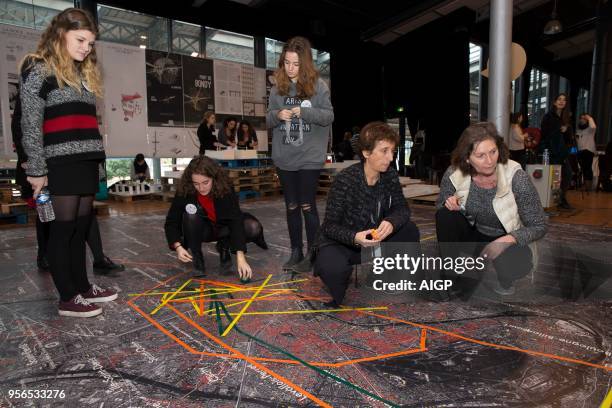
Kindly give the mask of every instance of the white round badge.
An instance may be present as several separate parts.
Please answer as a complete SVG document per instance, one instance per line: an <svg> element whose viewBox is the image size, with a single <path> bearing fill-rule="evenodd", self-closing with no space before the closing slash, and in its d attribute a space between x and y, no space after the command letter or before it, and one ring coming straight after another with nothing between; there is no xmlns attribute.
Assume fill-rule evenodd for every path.
<svg viewBox="0 0 612 408"><path fill-rule="evenodd" d="M188 214L192 214L190 215L196 214L197 210L196 206L193 204L190 203L186 205L185 209Z"/></svg>
<svg viewBox="0 0 612 408"><path fill-rule="evenodd" d="M312 106L312 104L310 100L303 100L300 105L300 107L311 108Z"/></svg>

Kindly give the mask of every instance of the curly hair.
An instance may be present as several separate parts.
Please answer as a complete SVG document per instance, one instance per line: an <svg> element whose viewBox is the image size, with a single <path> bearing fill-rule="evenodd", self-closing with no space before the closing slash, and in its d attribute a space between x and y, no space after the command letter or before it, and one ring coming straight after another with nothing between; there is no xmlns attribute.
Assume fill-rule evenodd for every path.
<svg viewBox="0 0 612 408"><path fill-rule="evenodd" d="M363 159L362 151L367 151L371 152L379 141L385 140L391 142L397 147L399 143L399 134L390 126L383 122L375 121L367 124L362 128L359 134L358 144L359 156Z"/></svg>
<svg viewBox="0 0 612 408"><path fill-rule="evenodd" d="M301 98L310 98L315 94L317 81L319 76L319 73L314 64L310 42L304 37L297 36L292 38L284 45L278 61L278 67L274 75L276 80L276 87L279 95L285 96L289 94L290 86L291 81L285 71L284 64L287 52L293 52L298 55L299 65L298 79L296 84L297 96Z"/></svg>
<svg viewBox="0 0 612 408"><path fill-rule="evenodd" d="M41 36L36 52L26 55L21 63L22 66L27 64L26 69L30 67L38 61L42 61L49 73L55 76L60 87L67 85L81 92L83 81L87 84L87 88L98 97L102 97L102 81L101 74L97 66L97 55L94 47L82 62L75 62L68 53L66 46L65 34L70 31L77 30L87 30L97 36L98 31L92 15L85 10L74 8L68 8L56 15Z"/></svg>
<svg viewBox="0 0 612 408"><path fill-rule="evenodd" d="M469 126L463 131L457 143L457 145L451 154L451 166L456 169L460 169L464 175L470 174L474 176L474 170L468 161L470 156L473 151L475 146L485 140L491 140L495 142L499 153L498 159L498 163L507 164L509 157L509 150L503 139L499 134L494 124L489 122L480 122Z"/></svg>
<svg viewBox="0 0 612 408"><path fill-rule="evenodd" d="M177 190L177 194L184 197L190 195L195 195L197 192L193 186L192 175L195 174L212 178L212 186L211 193L214 198L220 198L232 192L232 184L225 170L220 165L210 158L203 155L199 155L192 160L185 169L178 183Z"/></svg>

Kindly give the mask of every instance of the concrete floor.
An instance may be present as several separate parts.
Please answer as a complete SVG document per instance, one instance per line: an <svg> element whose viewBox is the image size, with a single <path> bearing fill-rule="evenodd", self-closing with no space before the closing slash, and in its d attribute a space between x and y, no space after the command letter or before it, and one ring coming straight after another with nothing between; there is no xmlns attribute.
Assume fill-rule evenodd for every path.
<svg viewBox="0 0 612 408"><path fill-rule="evenodd" d="M345 307L379 309L321 312L321 302L329 298L318 279L309 274L294 276L282 272L280 266L290 253L282 197L272 199L242 203L242 208L261 218L270 248L267 252L249 243L248 259L255 272L254 281L243 286L235 276L220 276L214 244L207 245L208 276L204 279L194 278L189 265L180 264L167 248L163 234L163 221L168 203L144 202L112 205L111 216L99 217L106 254L128 267L118 278L90 276L97 284L114 288L120 295L117 301L104 304L104 314L91 320L58 317L55 290L49 275L36 269L35 231L32 227L0 229L0 406L128 407L133 406L193 407L330 406L338 407L395 406L417 407L532 406L544 407L599 406L610 387L612 325L609 277L611 229L554 222L542 244L537 272L518 282L519 296L499 298L474 297L468 301L435 302L430 299L375 291L363 286L368 268L358 270L361 287L350 286ZM414 206L412 220L419 225L424 246L433 251L436 236L432 208ZM16 398L14 390L62 390L64 397L25 400ZM255 294L256 298L234 327L223 336L231 320ZM579 253L593 256L575 261ZM609 265L603 272L592 265ZM266 287L256 292L270 274ZM321 199L319 209L322 216L325 202Z"/></svg>

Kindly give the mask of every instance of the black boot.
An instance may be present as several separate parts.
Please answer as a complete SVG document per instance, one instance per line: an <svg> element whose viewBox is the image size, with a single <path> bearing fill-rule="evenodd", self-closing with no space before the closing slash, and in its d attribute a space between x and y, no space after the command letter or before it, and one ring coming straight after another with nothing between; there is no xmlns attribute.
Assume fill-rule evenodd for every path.
<svg viewBox="0 0 612 408"><path fill-rule="evenodd" d="M202 253L203 252L193 252L192 256L193 260L194 276L199 276L203 277L206 276L205 264L204 257Z"/></svg>
<svg viewBox="0 0 612 408"><path fill-rule="evenodd" d="M229 274L232 265L231 254L230 250L226 242L218 241L216 245L216 248L219 254L220 260L221 274L224 275Z"/></svg>
<svg viewBox="0 0 612 408"><path fill-rule="evenodd" d="M226 242L218 241L216 244L216 248L219 254L220 258L220 265L224 265L229 263L231 266L231 253L229 247L228 247Z"/></svg>
<svg viewBox="0 0 612 408"><path fill-rule="evenodd" d="M37 265L40 270L47 272L49 271L49 264L47 259L46 256L42 255L39 255L37 258Z"/></svg>
<svg viewBox="0 0 612 408"><path fill-rule="evenodd" d="M115 272L119 272L125 270L125 266L122 264L116 264L108 257L105 255L101 261L97 261L93 263L93 270L94 274L100 275L104 275L115 276Z"/></svg>
<svg viewBox="0 0 612 408"><path fill-rule="evenodd" d="M311 271L312 270L313 260L313 256L314 252L312 248L310 249L309 249L306 255L303 260L296 264L293 268L294 272L299 273L306 273Z"/></svg>
<svg viewBox="0 0 612 408"><path fill-rule="evenodd" d="M295 266L296 265L301 262L304 258L303 254L302 253L302 248L292 248L291 253L291 255L288 261L283 264L283 267L282 265L283 270L293 270Z"/></svg>

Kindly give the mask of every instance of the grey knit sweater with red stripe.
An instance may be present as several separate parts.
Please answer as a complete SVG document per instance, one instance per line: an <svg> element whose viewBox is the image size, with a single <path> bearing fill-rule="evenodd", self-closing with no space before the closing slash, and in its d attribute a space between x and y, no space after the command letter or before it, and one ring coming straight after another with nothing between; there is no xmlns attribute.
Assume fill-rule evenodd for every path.
<svg viewBox="0 0 612 408"><path fill-rule="evenodd" d="M23 147L28 157L28 164L26 172L29 176L42 176L47 174L47 164L59 164L85 160L101 161L105 158L104 147L98 128L96 113L96 96L83 86L78 90L66 85L59 87L55 76L47 69L42 61L26 61L23 65L20 81L20 93L22 108L22 117Z"/></svg>

